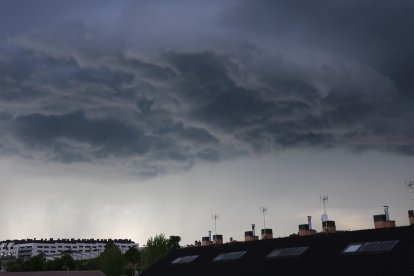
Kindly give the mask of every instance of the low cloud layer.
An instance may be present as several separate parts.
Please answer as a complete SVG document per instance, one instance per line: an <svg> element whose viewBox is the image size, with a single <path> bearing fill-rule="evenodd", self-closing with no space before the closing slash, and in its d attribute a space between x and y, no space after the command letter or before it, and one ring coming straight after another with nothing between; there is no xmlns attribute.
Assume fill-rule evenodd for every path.
<svg viewBox="0 0 414 276"><path fill-rule="evenodd" d="M44 1L45 21L22 18L10 31L5 29L0 37L0 147L1 155L68 163L120 164L129 166L144 176L189 168L196 162L213 162L243 155L278 152L285 149L312 148L328 149L339 148L353 151L376 150L395 154L414 155L413 90L413 74L412 57L414 20L410 15L414 7L406 1L321 1L305 4L294 1L214 1L208 4L180 0L175 6L162 1L140 2L108 2L95 11L88 5L79 16L75 11L83 5L81 1L74 1L67 10ZM22 15L32 3L24 0L25 8L11 1L3 1L3 10ZM45 24L51 13L63 16L50 18L54 24ZM12 24L14 19L6 16L3 21Z"/></svg>

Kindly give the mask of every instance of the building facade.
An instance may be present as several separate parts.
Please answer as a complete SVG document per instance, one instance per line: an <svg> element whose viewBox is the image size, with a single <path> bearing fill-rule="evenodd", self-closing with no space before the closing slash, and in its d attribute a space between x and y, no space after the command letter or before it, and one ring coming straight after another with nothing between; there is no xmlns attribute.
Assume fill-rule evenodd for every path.
<svg viewBox="0 0 414 276"><path fill-rule="evenodd" d="M109 239L85 239L79 240L71 239L45 240L28 239L24 240L8 240L0 242L0 256L3 258L8 257L25 258L29 258L40 254L44 254L47 260L53 260L67 254L71 255L76 260L85 260L98 257L105 249L105 246L109 243L113 243L118 246L118 247L123 254L131 247L138 248L138 244L130 240L122 239L117 239L113 240Z"/></svg>

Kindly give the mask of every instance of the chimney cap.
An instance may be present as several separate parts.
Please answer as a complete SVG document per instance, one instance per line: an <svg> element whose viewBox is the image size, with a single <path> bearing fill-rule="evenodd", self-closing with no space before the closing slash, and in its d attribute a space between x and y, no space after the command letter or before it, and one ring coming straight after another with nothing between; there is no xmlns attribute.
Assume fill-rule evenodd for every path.
<svg viewBox="0 0 414 276"><path fill-rule="evenodd" d="M336 221L332 221L328 220L329 221L325 221L321 224L324 226L329 227L336 227L335 222Z"/></svg>
<svg viewBox="0 0 414 276"><path fill-rule="evenodd" d="M273 234L272 229L266 228L268 229L261 229L261 234L272 234L272 232Z"/></svg>
<svg viewBox="0 0 414 276"><path fill-rule="evenodd" d="M253 231L245 231L245 237L249 237L253 236Z"/></svg>
<svg viewBox="0 0 414 276"><path fill-rule="evenodd" d="M379 215L375 215L373 216L374 222L379 221L386 221L386 216L385 214L381 214Z"/></svg>

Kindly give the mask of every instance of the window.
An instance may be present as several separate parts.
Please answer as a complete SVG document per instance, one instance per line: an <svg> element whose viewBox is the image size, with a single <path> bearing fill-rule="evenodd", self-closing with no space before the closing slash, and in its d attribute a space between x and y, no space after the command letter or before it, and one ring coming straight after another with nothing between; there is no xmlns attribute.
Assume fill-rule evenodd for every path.
<svg viewBox="0 0 414 276"><path fill-rule="evenodd" d="M376 247L375 251L378 252L384 252L391 251L399 241L397 240L393 240L389 241L384 241L377 247Z"/></svg>
<svg viewBox="0 0 414 276"><path fill-rule="evenodd" d="M357 251L359 252L368 252L373 251L379 246L381 242L379 241L375 241L373 242L368 242L364 243L362 247Z"/></svg>
<svg viewBox="0 0 414 276"><path fill-rule="evenodd" d="M267 258L271 258L279 256L283 249L274 249L272 252L267 255Z"/></svg>
<svg viewBox="0 0 414 276"><path fill-rule="evenodd" d="M184 256L176 258L171 264L185 264L190 263L199 257L199 255L193 255L189 256Z"/></svg>
<svg viewBox="0 0 414 276"><path fill-rule="evenodd" d="M285 257L290 257L299 256L303 254L309 247L292 247L288 248L281 248L275 249L268 254L266 258Z"/></svg>
<svg viewBox="0 0 414 276"><path fill-rule="evenodd" d="M353 253L358 251L358 250L362 245L362 243L358 243L360 244L351 244L346 247L343 251L343 253Z"/></svg>
<svg viewBox="0 0 414 276"><path fill-rule="evenodd" d="M361 253L386 252L390 251L397 245L399 241L397 240L391 240L389 241L377 241L361 243L352 243L345 248L342 252L342 253L346 254L357 253Z"/></svg>
<svg viewBox="0 0 414 276"><path fill-rule="evenodd" d="M241 258L246 252L247 251L238 251L234 252L222 253L216 256L213 260L214 261L226 261L237 260Z"/></svg>

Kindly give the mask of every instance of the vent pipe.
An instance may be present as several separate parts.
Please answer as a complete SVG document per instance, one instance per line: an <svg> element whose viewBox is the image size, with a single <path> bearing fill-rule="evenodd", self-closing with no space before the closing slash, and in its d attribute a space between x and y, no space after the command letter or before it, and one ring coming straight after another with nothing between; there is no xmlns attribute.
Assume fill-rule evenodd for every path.
<svg viewBox="0 0 414 276"><path fill-rule="evenodd" d="M312 218L311 216L307 216L308 220L309 231L310 230L312 229L311 217Z"/></svg>
<svg viewBox="0 0 414 276"><path fill-rule="evenodd" d="M252 224L252 233L254 237L255 235L255 224Z"/></svg>
<svg viewBox="0 0 414 276"><path fill-rule="evenodd" d="M386 221L389 221L389 213L388 208L389 210L389 206L383 206L384 208L385 217Z"/></svg>

